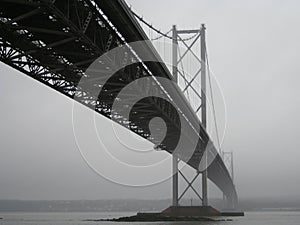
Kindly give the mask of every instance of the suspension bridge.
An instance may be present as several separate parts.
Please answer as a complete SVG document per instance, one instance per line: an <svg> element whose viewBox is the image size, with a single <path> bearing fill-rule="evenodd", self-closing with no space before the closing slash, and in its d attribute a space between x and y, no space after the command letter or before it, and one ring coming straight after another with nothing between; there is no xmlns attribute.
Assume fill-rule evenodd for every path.
<svg viewBox="0 0 300 225"><path fill-rule="evenodd" d="M163 33L147 22L135 12L122 0L0 0L0 60L4 63L87 107L125 127L140 136L154 143L156 148L164 150L173 155L173 183L172 187L173 207L180 207L180 201L188 189L192 189L202 202L203 207L209 206L207 190L207 179L211 180L222 192L227 202L227 206L233 209L237 206L238 197L232 176L233 172L228 170L223 160L224 153L219 150L219 144L215 146L207 131L206 77L210 80L205 38L206 29L204 25L194 30L178 30L175 25L168 33ZM154 88L141 87L150 96L143 98L132 107L129 116L125 117L113 110L113 105L122 89L139 78L147 78L148 84L156 84ZM166 39L172 41L172 67L168 68L148 36L142 26L146 26L157 35L153 40ZM188 79L183 71L179 68L184 58L189 51L199 63L199 67L192 78ZM161 117L166 124L167 133L162 141L149 131L149 122L155 117ZM176 154L175 150L180 138L187 144L190 140L190 136L196 137L197 141L188 159L184 148ZM118 47L122 47L122 52L113 56L107 56L105 60L101 61L96 73L87 73L88 68L101 56ZM198 172L193 181L188 181L178 167L180 159ZM180 173L188 183L188 188L179 196L178 181ZM115 65L126 65L121 69L117 71L103 84L103 76L114 69ZM200 174L202 178L202 186L200 195L198 188L193 187L193 182ZM203 159L212 156L212 161L202 170L200 169ZM191 50L196 41L200 42L199 55ZM196 107L188 100L191 94L199 100ZM186 51L182 55L178 50L179 43L186 47ZM132 96L126 96L122 100L124 108L128 106L127 102ZM197 88L193 83L199 76L201 81L201 87ZM157 97L154 93L163 93L169 100ZM132 42L140 42L138 48L130 47ZM160 82L159 77L173 82ZM183 81L184 87L180 89L179 80ZM152 59L147 61L141 60L146 56ZM181 126L185 126L185 133L181 133ZM86 82L93 88L86 89ZM82 77L86 81L81 83ZM100 93L96 90L101 87ZM191 35L184 38L183 35Z"/></svg>

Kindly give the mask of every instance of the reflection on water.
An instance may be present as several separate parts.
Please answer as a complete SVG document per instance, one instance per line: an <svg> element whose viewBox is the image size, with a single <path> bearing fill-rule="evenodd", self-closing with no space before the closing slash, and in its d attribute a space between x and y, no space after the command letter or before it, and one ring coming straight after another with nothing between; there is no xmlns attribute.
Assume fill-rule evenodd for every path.
<svg viewBox="0 0 300 225"><path fill-rule="evenodd" d="M0 221L0 225L72 225L86 225L91 224L108 225L119 224L117 225L132 224L130 223L125 223L117 222L119 223L107 222L90 222L82 221L88 219L115 218L123 216L127 216L135 214L126 212L120 213L61 213L0 213L0 218L3 217ZM233 221L219 222L162 222L142 223L136 222L135 225L158 225L158 224L162 225L166 224L171 225L175 225L181 224L188 225L197 224L212 225L216 224L221 225L285 225L300 225L300 212L249 212L243 217L233 218L232 217Z"/></svg>

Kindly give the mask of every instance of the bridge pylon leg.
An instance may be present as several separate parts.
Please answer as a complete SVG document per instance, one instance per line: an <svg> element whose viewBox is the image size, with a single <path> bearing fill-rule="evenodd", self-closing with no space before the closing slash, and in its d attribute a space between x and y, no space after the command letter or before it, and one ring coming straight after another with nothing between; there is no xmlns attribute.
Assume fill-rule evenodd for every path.
<svg viewBox="0 0 300 225"><path fill-rule="evenodd" d="M178 71L177 64L178 66L177 60L178 62L178 58L177 47L178 49L177 32L176 25L173 25L173 33L172 60L172 74L175 82L177 83L178 81ZM174 153L173 155L173 160L172 164L173 169L172 173L173 173L172 179L173 197L173 206L177 206L179 205L178 196L178 158Z"/></svg>
<svg viewBox="0 0 300 225"><path fill-rule="evenodd" d="M206 130L207 125L207 121L206 100L206 50L205 29L206 29L204 24L202 24L201 31L200 30L201 38L201 86L201 105L202 103L201 112L201 121L202 125ZM202 199L203 197L202 205L204 206L208 206L208 187L207 183L208 177L207 170L205 169L202 174ZM206 158L203 160L207 161L207 159ZM206 154L204 154L205 156L206 157Z"/></svg>
<svg viewBox="0 0 300 225"><path fill-rule="evenodd" d="M173 158L173 183L172 181L173 189L173 206L179 206L178 195L178 157L174 155L172 156Z"/></svg>

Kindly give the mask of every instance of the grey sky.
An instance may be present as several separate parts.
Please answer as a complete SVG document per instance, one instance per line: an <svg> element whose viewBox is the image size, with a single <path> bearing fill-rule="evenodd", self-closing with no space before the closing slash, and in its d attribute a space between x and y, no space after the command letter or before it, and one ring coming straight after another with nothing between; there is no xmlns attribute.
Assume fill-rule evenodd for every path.
<svg viewBox="0 0 300 225"><path fill-rule="evenodd" d="M235 179L240 197L280 196L289 197L300 197L300 165L298 161L300 154L298 149L300 145L300 120L298 116L300 108L299 99L300 66L297 61L300 55L300 26L299 2L295 0L281 1L210 1L188 0L183 2L178 0L153 1L127 0L137 12L162 30L167 32L174 23L181 29L200 27L201 22L207 25L207 42L211 67L220 84L226 100L228 126L223 146L225 150L233 150L235 158ZM0 199L89 199L112 198L170 198L170 181L146 188L129 188L114 184L96 175L85 163L77 149L72 130L72 101L20 73L1 64L0 88L1 118L0 141L1 145L0 162ZM99 118L100 126L104 119Z"/></svg>

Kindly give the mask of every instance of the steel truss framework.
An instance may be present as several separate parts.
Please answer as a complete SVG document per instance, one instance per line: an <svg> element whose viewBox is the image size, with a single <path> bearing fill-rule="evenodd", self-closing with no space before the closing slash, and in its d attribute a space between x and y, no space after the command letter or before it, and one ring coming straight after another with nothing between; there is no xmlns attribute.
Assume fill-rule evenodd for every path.
<svg viewBox="0 0 300 225"><path fill-rule="evenodd" d="M138 23L130 13L129 7L122 1L100 0L0 0L0 61L16 69L38 81L71 98L76 96L76 100L88 107L130 129L144 138L150 137L148 123L154 116L163 118L167 126L167 135L159 147L171 153L176 145L180 129L177 110L167 101L160 98L148 98L137 103L132 110L129 118L124 118L112 112L112 105L119 92L129 83L143 76L150 80L154 77L162 77L172 80L172 76L164 64L153 62L141 62L136 55L143 54L149 54L159 57L152 45L146 45L138 52L133 52L126 44L134 41L149 40ZM101 76L94 76L84 73L90 64L100 56L114 48L125 44L123 55L116 55L103 64L102 73L108 73L114 65L123 65L127 60L135 63L125 67L109 79L102 88L101 95L95 95L101 84ZM228 198L237 199L236 193L227 170L219 155L209 168L209 178L225 193ZM175 84L165 88L191 124L199 124L199 120L178 88ZM210 139L205 130L201 125L198 144L191 158L187 163L192 167L197 169L205 148ZM84 75L94 86L96 90L86 90L78 84ZM153 92L163 92L162 88L158 86ZM158 144L154 137L151 142Z"/></svg>
<svg viewBox="0 0 300 225"><path fill-rule="evenodd" d="M101 98L88 92L79 86L80 79L85 75L85 71L91 63L95 61L98 57L112 49L119 46L124 42L103 17L91 1L27 1L4 1L3 5L5 10L1 14L1 28L0 47L1 61L13 67L56 90L74 99L75 92L80 102L106 116L112 118L111 109L114 98L125 85L138 78L150 76L142 64L136 58L130 50L124 51L124 55L117 55L112 61L115 66L124 63L125 60L138 62L125 68L121 72L121 76L115 76L106 83L105 96L103 90ZM135 106L135 110L132 114L139 112L138 117L153 117L153 114L164 114L163 118L168 121L172 128L178 119L176 114L170 105L160 99L155 98L148 102L140 102L140 104ZM144 129L133 117L131 122L125 121L129 118L118 118L118 115L114 115L117 122L123 125L129 125L132 130L144 137L149 137L149 131ZM97 81L102 77L92 77L89 79L97 88ZM103 72L109 72L108 66L114 66L105 64L103 67ZM16 9L16 2L20 7ZM150 90L158 92L162 90ZM160 148L166 149L165 145ZM170 128L170 131L177 130Z"/></svg>

